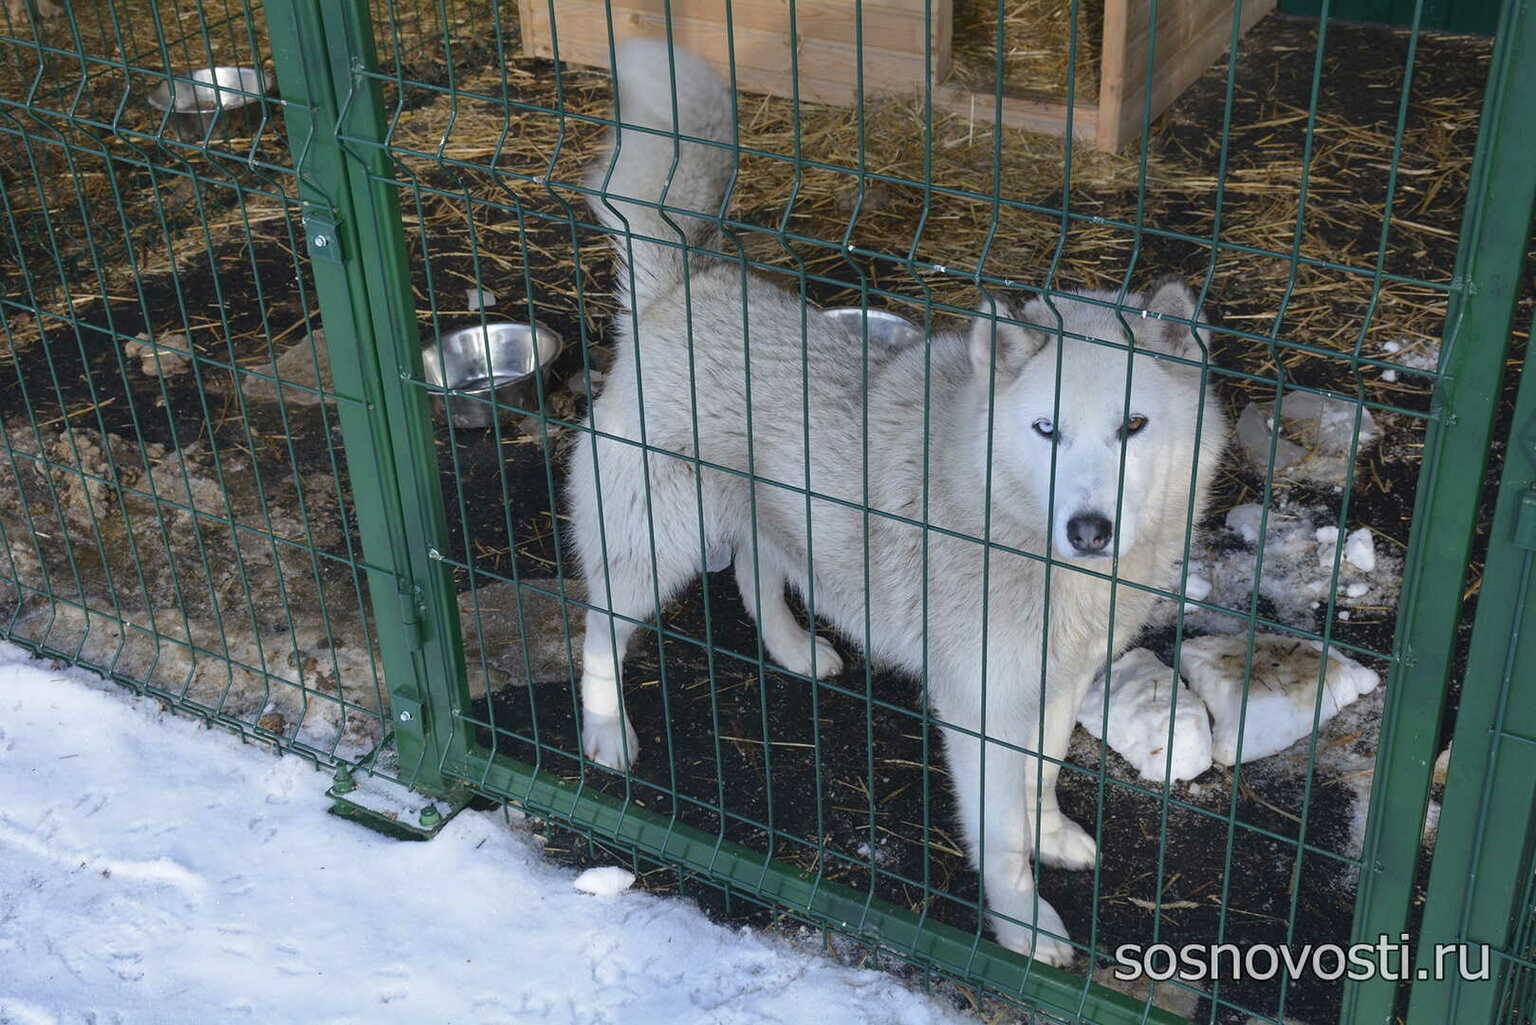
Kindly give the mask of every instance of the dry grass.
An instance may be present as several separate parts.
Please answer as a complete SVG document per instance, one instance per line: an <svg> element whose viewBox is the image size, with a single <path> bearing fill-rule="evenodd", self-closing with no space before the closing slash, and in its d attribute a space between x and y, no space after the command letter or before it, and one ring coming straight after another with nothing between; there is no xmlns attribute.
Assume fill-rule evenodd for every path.
<svg viewBox="0 0 1536 1025"><path fill-rule="evenodd" d="M1061 141L939 114L926 131L919 108L900 100L870 103L862 125L841 108L792 104L776 97L743 96L741 129L745 155L735 199L736 217L765 228L744 237L752 258L846 281L969 307L976 272L1038 286L1051 266L1058 284L1113 285L1135 260L1135 280L1175 270L1198 280L1209 272L1215 305L1237 329L1342 353L1376 355L1385 339L1437 339L1444 295L1435 288L1374 282L1364 274L1381 258L1385 272L1447 281L1478 112L1476 91L1416 95L1401 151L1389 245L1378 255L1381 216L1396 137L1391 120L1358 117L1345 103L1323 104L1307 136L1307 111L1283 87L1240 85L1236 93L1225 177L1218 176L1221 133L1189 130L1202 116L1187 97L1156 129L1146 158L1074 149L1068 188ZM471 0L455 0L446 30L436 4L390 5L396 28L378 33L382 68L401 82L385 84L393 118L389 142L397 163L409 233L422 255L463 258L487 274L533 271L569 312L578 306L571 231L546 219L584 210L579 195L558 185L578 181L601 136L601 126L528 107L599 118L607 114L607 81L597 73L571 68L557 85L547 61L502 57ZM73 132L68 142L96 153L37 146L32 167L13 148L4 163L14 216L23 224L98 216L121 237L95 287L55 280L54 302L120 294L136 275L164 273L238 240L292 254L295 212L291 179L247 174L234 162L170 147L157 150L107 131ZM258 12L192 35L174 53L212 52L216 60L251 63L250 33L263 33ZM1023 36L1060 39L1056 1L1005 8L1005 27ZM122 0L119 22L149 36L116 39L105 52L129 56L155 40L147 0ZM223 148L284 166L291 161L278 120L258 140L230 140ZM114 29L103 4L78 16L85 48L106 47ZM115 110L125 94L122 77L91 79L86 105L97 111ZM64 231L57 241L78 261L102 240ZM1261 344L1245 346L1244 368L1273 371L1274 351ZM1137 224L1242 248L1226 249L1144 235ZM1391 93L1402 72L1384 61L1366 87ZM49 64L58 92L80 84L78 65ZM120 123L153 132L154 119L130 102ZM502 7L502 43L516 51L515 10ZM137 151L158 169L133 172L116 159ZM578 231L581 255L601 262L601 245ZM1293 373L1313 356L1281 348L1281 359ZM974 38L958 22L986 4L959 5L956 42ZM1384 400L1416 383L1371 383ZM844 244L889 258L850 258ZM443 92L451 59L454 87L470 97ZM826 166L796 166L796 145L806 159ZM933 194L924 180L963 194ZM778 230L827 244L790 241Z"/></svg>
<svg viewBox="0 0 1536 1025"><path fill-rule="evenodd" d="M1066 96L1069 78L1075 77L1075 102L1092 105L1097 101L1104 12L1102 0L1078 0L1074 13L1073 0L957 0L954 6L953 67L950 79L975 90L992 93L997 81L999 18L1001 14L1003 90L1006 95L1031 95ZM1077 23L1076 67L1072 76L1070 34L1075 12Z"/></svg>
<svg viewBox="0 0 1536 1025"><path fill-rule="evenodd" d="M1218 176L1221 133L1190 130L1203 112L1176 111L1154 133L1143 169L1141 156L1074 149L1069 187L1065 187L1062 141L939 114L926 132L919 107L899 100L870 103L862 125L841 108L801 105L765 95L742 97L741 140L747 149L734 198L733 216L763 228L743 236L750 258L847 282L848 290L811 290L819 301L840 301L856 296L861 273L872 287L965 307L973 305L975 272L1039 286L1054 260L1057 285L1115 286L1134 262L1133 285L1159 273L1178 272L1198 283L1210 272L1213 310L1235 329L1279 341L1234 342L1228 355L1247 373L1288 375L1387 402L1422 394L1423 378L1383 381L1375 370L1354 375L1349 357L1378 358L1387 339L1434 341L1440 334L1445 292L1433 286L1373 280L1372 268L1436 282L1448 282L1478 112L1476 91L1416 94L1401 148L1387 246L1380 251L1380 228L1396 140L1395 121L1358 117L1344 105L1324 103L1308 132L1307 109L1288 102L1286 91L1238 86L1225 176ZM469 252L473 233L482 252L504 262L530 246L546 282L565 277L575 289L569 229L542 231L531 221L500 246L495 235L513 230L509 207L563 218L559 199L583 216L581 195L558 185L577 182L601 139L601 125L507 107L501 96L552 109L558 102L547 63L520 60L460 75L457 86L488 99L457 99L406 86L413 103L390 137L407 177L450 189L454 197L427 196L415 225L431 253ZM600 74L572 68L562 78L566 111L599 119L607 114L607 82ZM1375 71L1373 87L1389 92L1400 86L1400 67ZM1136 223L1221 245L1138 234ZM583 258L605 259L597 239L580 234ZM1337 353L1337 358L1314 357L1292 343ZM888 258L849 257L844 244ZM962 194L933 194L925 179ZM798 149L813 166L792 161Z"/></svg>
<svg viewBox="0 0 1536 1025"><path fill-rule="evenodd" d="M1379 358L1386 340L1435 341L1445 316L1442 287L1373 279L1372 268L1436 283L1449 281L1477 118L1481 43L1425 42L1399 155L1395 105L1403 69L1388 58L1363 66L1331 50L1324 80L1353 75L1336 94L1322 93L1315 118L1308 115L1311 58L1305 29L1270 20L1249 36L1236 86L1222 171L1223 68L1212 69L1155 127L1144 154L1072 150L1069 183L1062 140L937 115L929 126L911 101L872 101L861 122L842 109L745 94L740 104L743 157L732 215L761 229L741 234L751 259L843 283L810 288L819 303L857 301L860 283L911 298L905 313L920 317L926 298L964 309L974 305L977 273L1030 286L1135 286L1166 272L1209 286L1210 313L1241 336L1221 341L1222 366L1423 409L1427 382L1407 373L1390 382L1352 357ZM587 217L575 184L600 143L609 100L606 76L571 67L557 80L548 62L516 57L515 11L503 7L499 47L480 6L456 0L445 32L436 4L392 8L398 28L380 35L389 130L422 319L465 314L464 288L479 286L526 295L531 313L602 332L608 254L600 237L568 222ZM61 314L132 297L138 281L200 264L279 258L302 272L294 182L289 175L253 173L227 158L71 129L69 161L61 147L34 147L33 165L13 146L0 160L13 217L42 236L51 221L64 273L44 259L22 301ZM224 148L283 166L291 161L280 119L256 140L231 140ZM208 32L218 59L238 60L245 22ZM85 103L109 111L122 99L122 80L100 76ZM36 341L31 319L12 316L17 347ZM78 83L78 66L51 64L59 90ZM153 119L130 103L122 123L152 132ZM1394 161L1391 232L1381 248L1381 225ZM1461 79L1436 78L1436 61L1473 69ZM155 169L133 168L119 158L136 153ZM1273 385L1238 381L1261 394Z"/></svg>

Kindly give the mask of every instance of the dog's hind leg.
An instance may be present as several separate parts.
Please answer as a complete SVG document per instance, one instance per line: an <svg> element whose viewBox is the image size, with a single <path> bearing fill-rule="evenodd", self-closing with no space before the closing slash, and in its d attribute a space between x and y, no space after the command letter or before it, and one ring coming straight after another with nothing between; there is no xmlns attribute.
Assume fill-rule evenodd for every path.
<svg viewBox="0 0 1536 1025"><path fill-rule="evenodd" d="M594 480L591 446L578 443L571 466L572 521L592 607L587 613L581 688L583 708L583 750L591 760L623 772L638 754L638 738L623 707L621 666L629 641L640 625L654 616L659 607L698 574L700 546L692 475L686 464L659 453L649 454L649 474L641 449L601 438L597 443L598 480ZM601 517L599 511L597 481L601 482Z"/></svg>
<svg viewBox="0 0 1536 1025"><path fill-rule="evenodd" d="M761 541L753 552L751 545L743 545L735 560L736 581L746 608L758 626L765 647L776 663L793 672L824 679L834 677L843 670L843 662L831 642L801 626L788 606L785 596L787 577L781 566L779 554Z"/></svg>

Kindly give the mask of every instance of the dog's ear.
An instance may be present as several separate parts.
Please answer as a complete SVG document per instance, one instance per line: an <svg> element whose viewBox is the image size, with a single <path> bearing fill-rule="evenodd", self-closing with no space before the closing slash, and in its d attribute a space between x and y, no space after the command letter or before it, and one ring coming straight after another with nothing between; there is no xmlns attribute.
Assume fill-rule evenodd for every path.
<svg viewBox="0 0 1536 1025"><path fill-rule="evenodd" d="M973 366L980 377L985 381L995 358L998 382L1002 383L1016 376L1025 363L1045 346L1048 337L1042 332L1010 323L1006 320L1020 320L1030 323L1047 323L1051 313L1039 299L1033 300L1018 314L1003 297L983 292L970 335L970 352Z"/></svg>
<svg viewBox="0 0 1536 1025"><path fill-rule="evenodd" d="M1206 331L1192 327L1190 322L1203 323L1205 318L1191 289L1178 277L1167 277L1157 282L1143 300L1145 310L1155 315L1132 320L1138 347L1182 358L1198 360L1202 357L1202 347L1208 345L1209 336Z"/></svg>

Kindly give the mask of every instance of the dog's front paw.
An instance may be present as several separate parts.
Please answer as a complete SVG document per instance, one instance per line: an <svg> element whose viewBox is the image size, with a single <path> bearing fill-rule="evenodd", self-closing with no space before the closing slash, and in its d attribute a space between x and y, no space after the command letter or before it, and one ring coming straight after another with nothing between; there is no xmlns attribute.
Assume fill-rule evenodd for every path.
<svg viewBox="0 0 1536 1025"><path fill-rule="evenodd" d="M1077 823L1057 811L1042 816L1038 852L1038 858L1042 863L1070 870L1084 870L1092 868L1098 861L1097 845L1093 837Z"/></svg>
<svg viewBox="0 0 1536 1025"><path fill-rule="evenodd" d="M829 640L819 635L807 634L807 638L814 642L815 654L814 668L811 661L810 647L802 641L793 644L785 653L791 657L776 659L783 668L807 676L813 675L818 679L829 679L840 674L844 667L843 660Z"/></svg>
<svg viewBox="0 0 1536 1025"><path fill-rule="evenodd" d="M611 716L585 711L583 717L583 750L587 758L601 765L619 772L627 771L639 753L638 737L626 715Z"/></svg>
<svg viewBox="0 0 1536 1025"><path fill-rule="evenodd" d="M992 916L991 921L998 941L1001 945L1017 952L1058 967L1070 967L1076 951L1067 939L1067 930L1063 921L1053 907L1043 899L1039 899L1037 908L1033 894L1023 897L1027 904L1017 916L1018 922ZM1036 927L1032 929L1027 923L1032 916Z"/></svg>

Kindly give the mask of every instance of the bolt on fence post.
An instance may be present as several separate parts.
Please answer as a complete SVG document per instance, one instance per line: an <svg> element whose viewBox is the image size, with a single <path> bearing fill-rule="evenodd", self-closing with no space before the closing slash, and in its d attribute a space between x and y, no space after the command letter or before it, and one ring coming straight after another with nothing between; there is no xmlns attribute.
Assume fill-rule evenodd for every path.
<svg viewBox="0 0 1536 1025"><path fill-rule="evenodd" d="M442 768L465 743L448 712L466 688L457 607L448 567L427 557L428 550L446 548L446 522L439 490L426 394L412 383L420 378L418 335L398 197L387 181L390 171L378 83L365 72L376 66L367 3L270 0L266 12L290 145L304 205L305 231L336 392L363 401L338 403L353 499L366 560L375 632L391 700L401 782L432 793L446 790Z"/></svg>

